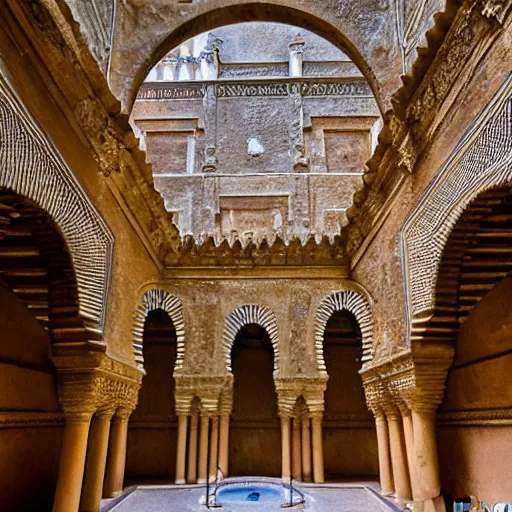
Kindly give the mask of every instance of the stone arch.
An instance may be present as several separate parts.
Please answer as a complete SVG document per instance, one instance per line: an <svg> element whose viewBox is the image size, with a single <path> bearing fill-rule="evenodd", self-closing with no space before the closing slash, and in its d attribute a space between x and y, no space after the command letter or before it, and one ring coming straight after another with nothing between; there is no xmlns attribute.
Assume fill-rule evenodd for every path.
<svg viewBox="0 0 512 512"><path fill-rule="evenodd" d="M362 360L363 364L372 360L373 356L373 320L371 304L368 298L360 292L353 290L344 290L335 292L324 298L320 304L317 310L315 325L315 344L316 358L318 371L322 374L326 374L326 369L323 350L324 335L327 324L333 313L340 311L345 310L353 314L359 324L362 337L362 345L363 353Z"/></svg>
<svg viewBox="0 0 512 512"><path fill-rule="evenodd" d="M42 131L0 73L0 186L28 199L47 212L62 234L70 254L77 284L79 314L88 330L101 338L105 330L107 300L110 280L114 241L113 234L53 144Z"/></svg>
<svg viewBox="0 0 512 512"><path fill-rule="evenodd" d="M290 1L274 0L263 3L258 1L244 0L239 1L223 0L213 7L205 6L193 7L176 22L169 18L165 25L167 32L163 34L163 28L153 32L151 42L145 28L148 24L143 24L126 34L122 31L122 20L133 15L118 4L115 46L113 51L109 79L113 92L120 100L125 112L131 111L137 92L150 69L171 50L190 38L210 30L240 22L259 21L276 22L294 25L311 31L326 39L338 47L350 57L368 81L382 113L389 111L392 107L390 96L403 85L394 77L390 78L389 69L384 69L381 62L365 47L365 35L361 30L360 25L345 15L345 9L356 9L356 0L353 6L333 7L325 9L320 1L314 5L297 8L297 4ZM392 64L396 70L396 77L403 71L398 52L392 55ZM154 21L158 23L166 19L167 13L156 10ZM138 53L133 50L132 37L144 42ZM394 23L394 18L386 18L383 13L378 13L382 23ZM318 9L323 9L322 16L317 15ZM131 59L124 53L125 49L130 52ZM375 16L375 11L367 14Z"/></svg>
<svg viewBox="0 0 512 512"><path fill-rule="evenodd" d="M143 339L144 327L147 315L151 311L157 309L163 309L169 316L174 325L176 334L177 354L174 369L177 371L183 368L185 351L185 324L182 303L178 297L164 290L156 288L151 288L144 293L141 303L136 309L134 317L133 338L133 344L135 360L139 367L143 367Z"/></svg>
<svg viewBox="0 0 512 512"><path fill-rule="evenodd" d="M400 235L402 263L406 301L407 339L410 343L413 326L427 322L434 315L437 277L442 255L452 231L464 211L478 195L492 188L512 181L512 74L510 74L504 84L465 135L431 184L403 227Z"/></svg>
<svg viewBox="0 0 512 512"><path fill-rule="evenodd" d="M279 339L277 319L273 311L267 306L256 304L248 304L239 307L232 311L226 319L225 324L223 340L224 353L225 357L225 368L230 372L232 371L231 364L231 351L236 337L240 329L244 326L250 324L257 324L264 328L268 334L273 347L274 355L274 371L279 372Z"/></svg>

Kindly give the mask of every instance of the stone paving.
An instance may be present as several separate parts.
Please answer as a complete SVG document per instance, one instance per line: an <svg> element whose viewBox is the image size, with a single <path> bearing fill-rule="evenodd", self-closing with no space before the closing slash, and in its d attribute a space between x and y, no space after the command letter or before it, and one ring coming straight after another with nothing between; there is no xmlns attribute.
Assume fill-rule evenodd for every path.
<svg viewBox="0 0 512 512"><path fill-rule="evenodd" d="M199 503L204 499L205 490L204 486L153 486L149 485L135 487L128 489L123 496L115 500L103 500L101 512L201 512L209 509ZM329 484L319 485L297 484L296 486L306 497L306 505L293 507L292 511L301 509L314 512L396 512L401 509L383 499L376 493L373 485L351 484ZM255 503L224 505L220 510L227 512L275 512L283 510L279 504L267 503Z"/></svg>

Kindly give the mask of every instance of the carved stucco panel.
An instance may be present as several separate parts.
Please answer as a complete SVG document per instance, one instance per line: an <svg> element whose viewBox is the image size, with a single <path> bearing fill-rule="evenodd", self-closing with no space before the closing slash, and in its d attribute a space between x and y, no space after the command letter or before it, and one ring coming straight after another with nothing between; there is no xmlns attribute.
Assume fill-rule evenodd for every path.
<svg viewBox="0 0 512 512"><path fill-rule="evenodd" d="M495 97L480 115L444 165L403 227L401 233L401 255L403 263L408 325L406 336L410 337L410 326L413 321L429 319L434 309L437 272L444 248L450 233L465 208L480 193L488 189L512 181L512 73Z"/></svg>
<svg viewBox="0 0 512 512"><path fill-rule="evenodd" d="M4 187L28 198L48 212L62 233L71 256L77 282L80 315L84 318L88 329L103 334L105 328L106 310L114 243L114 237L111 231L84 191L56 148L42 131L2 76L0 74L0 187Z"/></svg>

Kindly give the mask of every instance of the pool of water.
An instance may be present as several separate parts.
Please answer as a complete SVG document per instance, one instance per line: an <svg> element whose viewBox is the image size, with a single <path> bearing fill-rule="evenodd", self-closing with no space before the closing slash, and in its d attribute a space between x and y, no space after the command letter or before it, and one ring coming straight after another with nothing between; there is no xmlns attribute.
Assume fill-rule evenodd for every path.
<svg viewBox="0 0 512 512"><path fill-rule="evenodd" d="M247 503L276 502L284 502L284 495L283 491L276 487L263 485L252 484L250 485L230 485L220 489L217 494L217 503L222 504L243 502Z"/></svg>
<svg viewBox="0 0 512 512"><path fill-rule="evenodd" d="M281 485L275 485L265 482L252 482L225 483L217 488L216 501L218 505L229 504L249 504L253 503L255 504L272 502L281 504L290 501L290 495L289 488L282 487ZM299 503L303 501L304 497L300 491L294 489L292 497L294 503Z"/></svg>

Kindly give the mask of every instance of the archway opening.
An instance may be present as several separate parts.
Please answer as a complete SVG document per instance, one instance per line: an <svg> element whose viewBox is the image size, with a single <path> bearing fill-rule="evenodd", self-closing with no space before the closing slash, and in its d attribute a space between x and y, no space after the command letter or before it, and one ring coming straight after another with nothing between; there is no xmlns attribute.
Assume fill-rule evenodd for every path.
<svg viewBox="0 0 512 512"><path fill-rule="evenodd" d="M359 476L376 476L378 472L378 452L374 420L366 405L360 373L362 353L362 338L360 329L355 316L346 310L334 312L327 323L324 335L324 356L329 379L325 395L325 406L323 426L325 476L327 480L336 480L341 478Z"/></svg>
<svg viewBox="0 0 512 512"><path fill-rule="evenodd" d="M10 428L0 429L0 510L51 510L56 485L61 443L63 419L58 399L56 371L51 359L60 342L83 341L85 330L78 314L78 305L74 272L64 239L48 213L33 202L6 189L0 189L0 406L2 418Z"/></svg>
<svg viewBox="0 0 512 512"><path fill-rule="evenodd" d="M436 287L436 308L434 317L427 325L424 341L449 343L455 347L455 357L448 376L446 392L438 414L438 437L441 483L444 492L450 496L463 496L471 494L490 503L510 500L510 485L507 477L512 471L512 428L509 421L512 416L512 390L503 384L509 379L509 370L512 364L512 305L510 298L512 291L512 190L510 186L491 189L479 195L463 212L449 237L441 260Z"/></svg>
<svg viewBox="0 0 512 512"><path fill-rule="evenodd" d="M177 351L176 331L168 313L161 309L156 309L149 312L144 325L143 344L144 367L146 372L139 395L138 405L131 417L129 425L126 476L140 481L145 479L174 481L177 443L177 420L175 412L175 383L173 375Z"/></svg>
<svg viewBox="0 0 512 512"><path fill-rule="evenodd" d="M230 445L229 464L231 476L264 476L279 477L281 469L281 449L280 426L273 376L274 362L273 348L268 334L265 329L256 324L248 324L241 328L236 337L232 350L232 370L234 377L234 405L230 425Z"/></svg>

